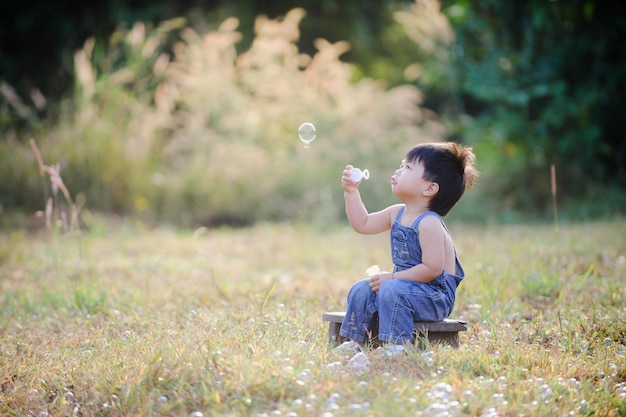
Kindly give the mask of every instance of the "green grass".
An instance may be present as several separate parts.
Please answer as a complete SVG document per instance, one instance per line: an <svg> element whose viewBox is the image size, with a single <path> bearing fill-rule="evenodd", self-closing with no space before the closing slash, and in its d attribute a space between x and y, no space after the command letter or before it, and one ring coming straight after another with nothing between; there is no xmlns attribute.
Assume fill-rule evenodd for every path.
<svg viewBox="0 0 626 417"><path fill-rule="evenodd" d="M345 227L326 232L297 225L259 225L248 230L198 230L193 233L101 224L79 237L34 236L19 232L0 234L0 416L127 416L186 416L197 410L205 416L344 416L447 416L626 416L626 280L626 222L562 225L560 229L538 226L471 226L449 223L468 277L459 290L454 316L470 322L458 350L437 346L390 359L369 351L369 371L360 374L327 345L327 328L320 318L324 311L344 309L347 291L372 263L389 268L388 236L360 236Z"/></svg>

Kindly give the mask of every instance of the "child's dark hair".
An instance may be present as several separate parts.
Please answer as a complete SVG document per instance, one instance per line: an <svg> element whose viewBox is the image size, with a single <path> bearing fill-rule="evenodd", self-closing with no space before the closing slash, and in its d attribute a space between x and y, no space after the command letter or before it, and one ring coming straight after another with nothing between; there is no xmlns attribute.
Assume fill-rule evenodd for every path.
<svg viewBox="0 0 626 417"><path fill-rule="evenodd" d="M475 167L475 156L471 148L452 142L444 142L442 143L430 143L417 145L408 152L405 159L408 162L421 162L424 167L424 180L435 182L439 185L439 190L430 202L430 210L434 211L444 217L459 200L467 189L473 186L479 174Z"/></svg>

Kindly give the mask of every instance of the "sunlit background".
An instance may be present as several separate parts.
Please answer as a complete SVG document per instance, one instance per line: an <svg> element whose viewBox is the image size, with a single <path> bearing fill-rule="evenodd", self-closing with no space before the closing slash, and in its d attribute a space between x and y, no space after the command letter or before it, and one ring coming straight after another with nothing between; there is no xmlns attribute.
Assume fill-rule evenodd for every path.
<svg viewBox="0 0 626 417"><path fill-rule="evenodd" d="M409 146L423 141L456 140L474 147L482 174L478 184L449 215L469 221L492 222L585 220L623 215L626 204L626 51L623 46L626 24L622 5L591 0L507 2L469 0L445 1L261 1L215 2L129 1L82 3L37 1L25 8L15 1L0 4L0 212L3 226L33 225L35 212L65 209L69 223L73 206L84 217L96 212L136 217L148 223L182 226L248 225L260 221L311 221L329 224L345 221L339 178L346 163L368 169L372 176L360 187L368 208L379 209L393 202L388 180ZM298 127L305 121L316 125L316 138L307 149L298 137ZM56 191L61 180L68 193Z"/></svg>

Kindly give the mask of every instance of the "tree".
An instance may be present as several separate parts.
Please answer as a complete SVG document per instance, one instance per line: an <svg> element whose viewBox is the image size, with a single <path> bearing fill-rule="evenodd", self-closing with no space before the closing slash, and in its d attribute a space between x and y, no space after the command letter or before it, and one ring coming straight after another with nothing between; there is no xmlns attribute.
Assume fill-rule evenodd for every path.
<svg viewBox="0 0 626 417"><path fill-rule="evenodd" d="M598 185L625 188L626 184L626 118L623 113L626 103L626 51L621 40L626 36L626 22L623 5L592 0L504 2L492 0L442 1L443 11L454 31L454 39L444 42L443 48L427 55L431 62L421 66L425 73L416 81L427 97L425 104L446 119L452 128L451 137L461 138L479 148L483 161L494 174L489 185L501 208L536 211L545 208L550 197L549 166L554 163L561 179L559 187L563 195L580 200L597 196ZM412 11L413 20L400 19L409 33L424 14L418 7L434 2L418 0Z"/></svg>

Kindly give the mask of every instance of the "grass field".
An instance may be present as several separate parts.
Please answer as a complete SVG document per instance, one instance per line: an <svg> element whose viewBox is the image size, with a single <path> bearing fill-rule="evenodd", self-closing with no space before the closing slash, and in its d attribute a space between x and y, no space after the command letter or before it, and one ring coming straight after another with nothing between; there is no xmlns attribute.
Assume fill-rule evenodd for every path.
<svg viewBox="0 0 626 417"><path fill-rule="evenodd" d="M324 311L344 309L347 291L372 263L389 269L388 236L361 236L346 228L320 230L294 225L258 225L251 229L178 231L125 226L96 227L81 236L69 238L34 236L21 232L0 232L0 416L429 416L626 416L626 221L553 226L471 226L449 223L467 276L459 290L454 317L468 320L468 332L462 332L459 349L435 346L390 359L370 350L367 355L369 368L358 368L328 346L327 328L320 318Z"/></svg>

